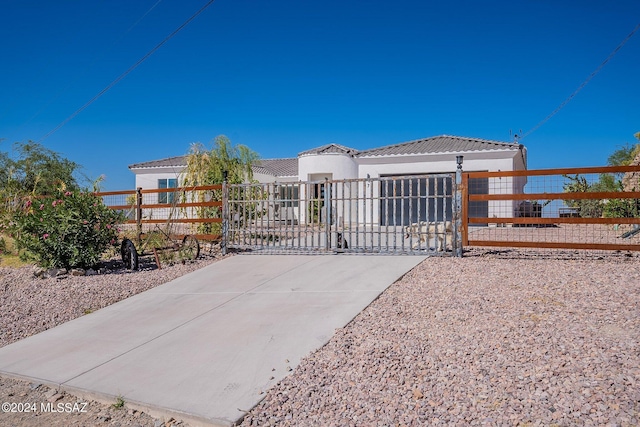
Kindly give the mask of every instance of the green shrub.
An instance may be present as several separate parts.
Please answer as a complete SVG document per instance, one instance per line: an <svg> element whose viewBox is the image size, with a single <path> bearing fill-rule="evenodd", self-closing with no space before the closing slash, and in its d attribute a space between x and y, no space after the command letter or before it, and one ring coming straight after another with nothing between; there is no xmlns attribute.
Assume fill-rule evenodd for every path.
<svg viewBox="0 0 640 427"><path fill-rule="evenodd" d="M90 192L66 191L49 196L27 199L22 208L15 213L10 228L15 238L18 249L23 250L22 255L27 260L34 261L40 266L46 268L72 268L76 267L87 268L95 266L101 256L109 246L117 244L118 226L123 220L122 215L104 205L101 198Z"/></svg>
<svg viewBox="0 0 640 427"><path fill-rule="evenodd" d="M637 199L610 199L604 204L603 215L604 217L613 218L631 218L640 216L640 201Z"/></svg>

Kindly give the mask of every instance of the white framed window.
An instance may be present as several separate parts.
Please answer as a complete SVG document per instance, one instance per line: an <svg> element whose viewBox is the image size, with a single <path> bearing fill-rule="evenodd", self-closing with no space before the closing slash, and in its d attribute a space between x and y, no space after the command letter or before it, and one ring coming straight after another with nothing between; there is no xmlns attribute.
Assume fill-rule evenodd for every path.
<svg viewBox="0 0 640 427"><path fill-rule="evenodd" d="M175 202L176 192L163 192L158 194L158 204L171 204ZM177 188L177 179L158 179L158 189Z"/></svg>

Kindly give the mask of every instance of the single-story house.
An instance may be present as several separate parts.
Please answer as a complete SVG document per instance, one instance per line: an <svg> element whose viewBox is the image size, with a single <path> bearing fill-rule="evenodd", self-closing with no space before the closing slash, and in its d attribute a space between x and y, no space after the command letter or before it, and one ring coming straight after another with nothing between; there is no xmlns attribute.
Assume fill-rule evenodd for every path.
<svg viewBox="0 0 640 427"><path fill-rule="evenodd" d="M442 135L365 150L359 150L333 143L301 152L296 157L276 159L262 159L253 166L254 179L262 183L290 183L303 181L343 180L348 179L419 175L435 173L451 173L456 171L456 156L463 156L463 171L502 171L525 170L527 166L526 148L520 144L446 135ZM180 177L186 165L186 156L179 156L129 165L129 169L135 174L136 187L146 189L179 187ZM469 191L478 193L491 193L502 192L523 193L527 178L499 178L510 182L502 181L500 186L492 186L489 178L476 183ZM498 213L502 216L513 213L512 202L480 202L476 207L478 216L492 217ZM160 193L157 197L166 197L166 193Z"/></svg>

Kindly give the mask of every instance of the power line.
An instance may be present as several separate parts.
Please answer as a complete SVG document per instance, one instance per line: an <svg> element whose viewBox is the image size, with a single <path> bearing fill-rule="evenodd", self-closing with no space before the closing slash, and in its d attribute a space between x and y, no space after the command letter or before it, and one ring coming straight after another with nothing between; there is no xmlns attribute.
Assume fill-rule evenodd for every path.
<svg viewBox="0 0 640 427"><path fill-rule="evenodd" d="M176 29L128 69L114 80L86 103L45 135L38 141L40 143L56 132L104 94L123 79L130 73L147 59L168 41L172 38L213 3L216 0L209 0L203 7L196 12Z"/></svg>
<svg viewBox="0 0 640 427"><path fill-rule="evenodd" d="M73 83L78 81L79 78L85 75L104 54L103 52L102 56L96 56L90 64L88 65L78 74L60 91L25 122L20 126L25 126L42 113L44 110L72 87ZM105 53L112 49L114 47L154 9L162 0L157 0L155 4L150 8L132 25L114 41ZM42 70L46 70L45 66Z"/></svg>
<svg viewBox="0 0 640 427"><path fill-rule="evenodd" d="M78 80L78 78L82 76L98 61L99 57L95 57L95 59L78 74L61 90L26 121L19 126L22 127L30 123L34 119L51 104L55 101L71 87L73 83ZM143 20L162 0L158 0L151 8L147 10L141 18L140 18L112 43L111 48L117 44L120 40ZM19 100L19 96L16 96L14 100L6 105L5 109L0 112L0 117L4 116L7 112L11 110ZM38 74L38 78L45 74L46 74L48 69L55 60L50 60L48 66L41 67L42 72Z"/></svg>
<svg viewBox="0 0 640 427"><path fill-rule="evenodd" d="M519 138L521 140L532 133L544 124L555 115L573 99L601 70L617 53L640 28L640 22L613 51L587 78L574 92L570 95L550 114Z"/></svg>

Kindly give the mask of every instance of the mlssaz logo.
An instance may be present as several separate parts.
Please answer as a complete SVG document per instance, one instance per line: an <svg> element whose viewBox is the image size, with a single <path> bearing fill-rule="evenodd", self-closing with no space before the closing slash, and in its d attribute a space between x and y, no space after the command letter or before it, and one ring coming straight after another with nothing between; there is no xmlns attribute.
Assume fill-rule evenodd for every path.
<svg viewBox="0 0 640 427"><path fill-rule="evenodd" d="M87 402L66 403L62 403L54 404L50 402L45 403L41 403L41 412L58 413L87 413Z"/></svg>

